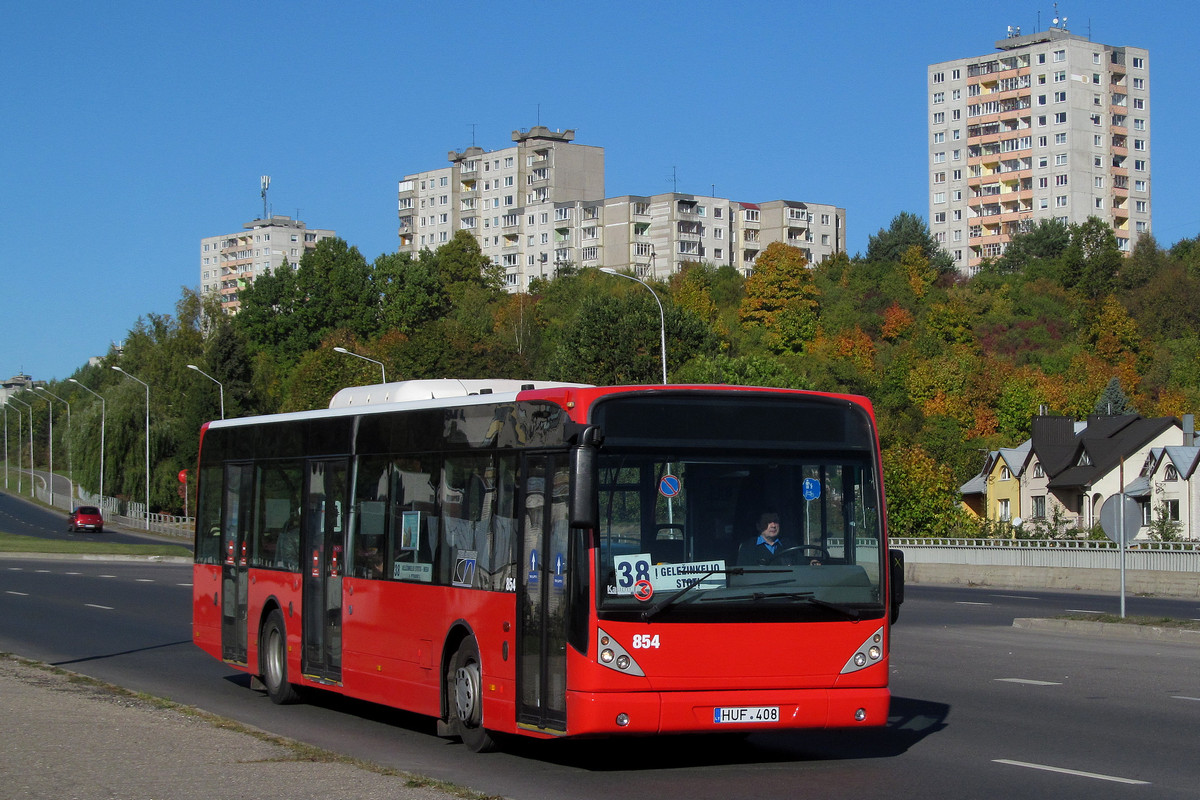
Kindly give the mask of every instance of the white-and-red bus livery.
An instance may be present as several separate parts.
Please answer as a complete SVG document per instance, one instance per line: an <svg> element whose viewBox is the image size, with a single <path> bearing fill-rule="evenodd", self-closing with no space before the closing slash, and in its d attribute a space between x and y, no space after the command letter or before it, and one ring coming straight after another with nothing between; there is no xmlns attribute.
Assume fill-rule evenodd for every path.
<svg viewBox="0 0 1200 800"><path fill-rule="evenodd" d="M887 546L878 441L871 403L860 397L763 388L677 385L609 387L531 381L407 381L342 390L325 410L210 422L201 434L194 578L194 641L209 654L259 679L274 702L292 702L302 687L324 689L438 718L440 734L460 738L473 750L491 749L498 733L550 737L885 725L887 720L890 628L903 597L903 558Z"/></svg>

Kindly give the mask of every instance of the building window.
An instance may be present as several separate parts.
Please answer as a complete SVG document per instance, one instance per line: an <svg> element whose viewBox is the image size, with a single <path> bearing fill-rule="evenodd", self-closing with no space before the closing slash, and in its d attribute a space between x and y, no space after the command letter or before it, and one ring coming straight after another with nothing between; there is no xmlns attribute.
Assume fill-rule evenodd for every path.
<svg viewBox="0 0 1200 800"><path fill-rule="evenodd" d="M944 81L944 72L937 72L932 74L932 82L936 84Z"/></svg>
<svg viewBox="0 0 1200 800"><path fill-rule="evenodd" d="M945 123L945 112L936 112L933 116L933 124L939 125Z"/></svg>
<svg viewBox="0 0 1200 800"><path fill-rule="evenodd" d="M1000 471L1000 481L1007 481L1011 479L1011 471L1006 465L1002 465Z"/></svg>
<svg viewBox="0 0 1200 800"><path fill-rule="evenodd" d="M1044 519L1046 516L1046 497L1044 496L1035 496L1031 497L1031 517L1037 519Z"/></svg>
<svg viewBox="0 0 1200 800"><path fill-rule="evenodd" d="M945 97L944 92L934 92L932 99L933 104L940 104L944 103Z"/></svg>
<svg viewBox="0 0 1200 800"><path fill-rule="evenodd" d="M1169 499L1164 501L1166 516L1168 520L1176 522L1180 521L1180 501L1177 499Z"/></svg>
<svg viewBox="0 0 1200 800"><path fill-rule="evenodd" d="M1000 521L1009 521L1011 517L1010 503L1010 499L1000 499L998 502L998 517Z"/></svg>
<svg viewBox="0 0 1200 800"><path fill-rule="evenodd" d="M1059 112L1055 114L1055 124L1065 124L1067 121L1067 116L1066 112Z"/></svg>
<svg viewBox="0 0 1200 800"><path fill-rule="evenodd" d="M1144 58L1140 57L1134 57L1132 60L1132 64L1133 68L1138 69L1144 69L1145 65L1144 62Z"/></svg>
<svg viewBox="0 0 1200 800"><path fill-rule="evenodd" d="M1066 50L1057 50L1053 52L1053 62L1060 62L1065 61L1066 57Z"/></svg>

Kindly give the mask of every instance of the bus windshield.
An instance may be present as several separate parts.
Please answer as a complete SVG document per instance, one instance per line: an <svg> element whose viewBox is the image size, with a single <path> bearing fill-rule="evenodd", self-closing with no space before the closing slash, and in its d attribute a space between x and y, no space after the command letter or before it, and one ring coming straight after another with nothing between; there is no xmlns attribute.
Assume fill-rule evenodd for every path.
<svg viewBox="0 0 1200 800"><path fill-rule="evenodd" d="M877 618L883 615L882 571L883 553L879 492L871 456L863 452L823 453L816 457L747 456L689 451L676 455L606 452L599 458L598 609L602 614L661 616L662 620L701 621L732 618L829 620Z"/></svg>

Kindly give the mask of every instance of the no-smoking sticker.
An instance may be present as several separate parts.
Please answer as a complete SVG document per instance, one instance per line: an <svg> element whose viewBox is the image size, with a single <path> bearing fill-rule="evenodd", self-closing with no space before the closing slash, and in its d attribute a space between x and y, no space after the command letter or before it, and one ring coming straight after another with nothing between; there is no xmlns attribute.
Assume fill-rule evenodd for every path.
<svg viewBox="0 0 1200 800"><path fill-rule="evenodd" d="M649 580L643 579L637 581L633 587L633 593L635 598L643 602L650 600L654 592L652 584Z"/></svg>

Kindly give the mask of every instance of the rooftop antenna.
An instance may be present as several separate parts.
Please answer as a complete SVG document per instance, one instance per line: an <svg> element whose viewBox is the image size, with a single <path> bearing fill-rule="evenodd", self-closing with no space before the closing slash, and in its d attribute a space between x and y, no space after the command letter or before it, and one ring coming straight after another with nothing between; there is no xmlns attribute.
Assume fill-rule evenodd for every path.
<svg viewBox="0 0 1200 800"><path fill-rule="evenodd" d="M475 147L476 143L475 132L476 134L476 123L471 123L472 133L472 147Z"/></svg>
<svg viewBox="0 0 1200 800"><path fill-rule="evenodd" d="M270 183L270 175L264 175L260 177L261 195L263 202L263 215L262 219L268 219L267 193Z"/></svg>
<svg viewBox="0 0 1200 800"><path fill-rule="evenodd" d="M1060 17L1058 11L1058 3L1054 2L1054 17L1052 25L1062 30L1066 30L1067 18L1065 15Z"/></svg>

